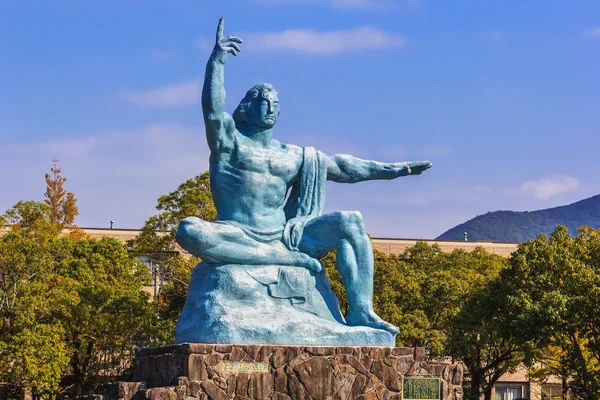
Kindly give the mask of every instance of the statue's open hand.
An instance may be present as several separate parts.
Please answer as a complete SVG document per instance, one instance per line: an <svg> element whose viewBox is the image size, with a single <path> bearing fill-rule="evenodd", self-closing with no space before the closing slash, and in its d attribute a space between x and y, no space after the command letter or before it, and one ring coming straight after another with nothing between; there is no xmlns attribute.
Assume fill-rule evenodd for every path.
<svg viewBox="0 0 600 400"><path fill-rule="evenodd" d="M406 162L397 163L398 168L400 169L399 176L412 175L420 175L424 171L432 167L432 164L428 161L412 161Z"/></svg>
<svg viewBox="0 0 600 400"><path fill-rule="evenodd" d="M213 52L221 60L224 62L227 54L230 53L236 56L241 50L239 44L243 43L239 37L235 36L230 36L224 37L224 19L220 18L217 30L216 37L216 43Z"/></svg>

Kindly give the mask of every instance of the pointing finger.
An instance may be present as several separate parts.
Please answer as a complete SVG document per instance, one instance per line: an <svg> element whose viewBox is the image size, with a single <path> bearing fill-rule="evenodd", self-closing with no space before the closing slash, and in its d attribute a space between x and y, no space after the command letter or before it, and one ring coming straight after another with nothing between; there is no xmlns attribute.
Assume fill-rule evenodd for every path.
<svg viewBox="0 0 600 400"><path fill-rule="evenodd" d="M224 26L224 19L225 18L221 17L218 25L217 32L216 37L217 35L217 40L221 40L223 38Z"/></svg>

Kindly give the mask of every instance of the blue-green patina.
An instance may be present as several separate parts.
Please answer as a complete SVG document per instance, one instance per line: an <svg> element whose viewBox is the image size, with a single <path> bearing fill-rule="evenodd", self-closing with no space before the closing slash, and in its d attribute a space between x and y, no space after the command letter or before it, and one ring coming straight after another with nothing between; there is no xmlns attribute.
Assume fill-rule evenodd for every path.
<svg viewBox="0 0 600 400"><path fill-rule="evenodd" d="M283 144L272 138L272 130L278 118L280 109L278 94L270 83L256 85L251 89L231 116L225 112L224 67L229 53L237 56L242 40L234 36L223 37L223 19L218 26L216 43L206 69L202 100L208 145L211 151L210 162L211 188L218 214L217 222L211 223L192 217L181 221L176 238L184 249L204 260L193 271L186 303L177 325L176 342L353 345L393 345L398 329L376 315L372 306L373 283L373 251L359 212L336 212L323 214L326 180L348 183L377 179L388 179L419 174L432 166L429 162L408 162L386 163L364 160L348 155L328 156L318 150ZM344 319L318 259L334 248L337 252L336 266L342 276L348 297L349 309Z"/></svg>

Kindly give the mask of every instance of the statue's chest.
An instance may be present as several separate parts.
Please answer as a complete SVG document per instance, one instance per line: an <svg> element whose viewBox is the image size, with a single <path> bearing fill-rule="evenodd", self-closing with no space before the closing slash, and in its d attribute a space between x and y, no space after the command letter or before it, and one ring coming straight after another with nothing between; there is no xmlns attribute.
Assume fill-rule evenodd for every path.
<svg viewBox="0 0 600 400"><path fill-rule="evenodd" d="M288 152L280 149L276 150L257 147L252 146L238 145L231 154L231 163L233 167L243 171L262 173L267 173L284 179L293 175L295 168L295 162Z"/></svg>

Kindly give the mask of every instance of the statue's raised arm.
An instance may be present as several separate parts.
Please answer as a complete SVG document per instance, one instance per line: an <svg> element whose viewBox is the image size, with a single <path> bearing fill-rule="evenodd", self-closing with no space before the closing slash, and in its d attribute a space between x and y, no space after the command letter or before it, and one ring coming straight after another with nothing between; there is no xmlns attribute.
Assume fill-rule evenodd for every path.
<svg viewBox="0 0 600 400"><path fill-rule="evenodd" d="M207 64L202 94L202 104L208 144L211 152L218 153L231 146L232 138L235 126L231 116L224 112L225 97L224 78L224 65L227 59L229 53L236 55L241 51L239 44L243 43L240 38L233 36L224 37L224 19L220 18L217 30L215 46Z"/></svg>

